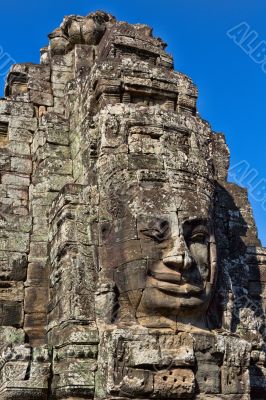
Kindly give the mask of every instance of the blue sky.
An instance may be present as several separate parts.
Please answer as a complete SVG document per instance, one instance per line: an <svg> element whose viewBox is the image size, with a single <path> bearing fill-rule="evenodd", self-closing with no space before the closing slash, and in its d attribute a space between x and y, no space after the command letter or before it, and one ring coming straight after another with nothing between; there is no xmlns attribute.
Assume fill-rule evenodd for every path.
<svg viewBox="0 0 266 400"><path fill-rule="evenodd" d="M251 31L257 32L257 42L250 45L251 49L266 39L266 0L243 1L237 0L136 0L132 1L120 0L47 0L40 2L33 0L14 0L10 2L1 1L0 51L7 53L17 62L39 62L39 49L47 44L47 34L60 25L64 15L76 14L85 15L98 9L103 9L113 14L119 19L134 23L146 23L153 26L155 35L160 36L169 44L168 51L174 55L176 69L190 76L198 86L200 95L198 105L202 117L210 122L214 130L225 133L231 152L231 166L242 162L241 166L246 166L246 172L251 171L251 176L255 176L253 183L249 185L250 198L259 230L259 235L264 245L266 245L266 230L264 224L266 213L263 208L262 200L266 194L263 183L266 178L265 156L266 146L265 124L266 112L266 63L264 69L257 63L226 34L228 30L244 21ZM241 179L243 169L232 178L247 185L249 181ZM0 90L3 94L3 78L0 76Z"/></svg>

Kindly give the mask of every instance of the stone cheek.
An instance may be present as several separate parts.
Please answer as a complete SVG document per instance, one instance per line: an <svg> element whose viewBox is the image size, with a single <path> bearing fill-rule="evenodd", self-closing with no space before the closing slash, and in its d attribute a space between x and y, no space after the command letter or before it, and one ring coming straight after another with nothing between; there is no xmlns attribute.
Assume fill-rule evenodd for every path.
<svg viewBox="0 0 266 400"><path fill-rule="evenodd" d="M5 96L0 104L0 398L38 400L52 399L77 400L88 398L107 400L129 399L260 400L266 397L264 314L266 250L261 247L246 190L226 181L230 155L223 135L212 132L210 125L199 117L196 107L198 90L189 78L173 69L173 58L165 52L166 43L153 37L149 26L116 21L109 13L97 12L86 17L70 16L49 36L49 46L41 50L41 64L19 64L12 67L6 82Z"/></svg>

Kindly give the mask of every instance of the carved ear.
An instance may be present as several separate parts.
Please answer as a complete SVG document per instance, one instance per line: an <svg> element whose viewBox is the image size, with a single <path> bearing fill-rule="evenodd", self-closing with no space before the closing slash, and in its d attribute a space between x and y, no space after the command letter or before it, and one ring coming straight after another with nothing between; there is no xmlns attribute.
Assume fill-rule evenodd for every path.
<svg viewBox="0 0 266 400"><path fill-rule="evenodd" d="M212 154L214 167L215 171L215 175L216 179L222 181L226 181L227 179L230 161L230 154L229 149L226 143L224 134L220 133L213 133L212 136Z"/></svg>
<svg viewBox="0 0 266 400"><path fill-rule="evenodd" d="M211 270L210 283L214 286L216 285L217 277L217 248L214 233L212 233L210 239L210 258Z"/></svg>

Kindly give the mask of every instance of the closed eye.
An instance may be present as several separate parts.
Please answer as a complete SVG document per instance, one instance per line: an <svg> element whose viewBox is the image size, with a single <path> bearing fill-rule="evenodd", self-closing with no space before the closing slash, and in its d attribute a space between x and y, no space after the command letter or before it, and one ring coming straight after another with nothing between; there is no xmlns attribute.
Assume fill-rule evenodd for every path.
<svg viewBox="0 0 266 400"><path fill-rule="evenodd" d="M161 242L167 239L169 235L169 225L168 221L162 221L162 222L150 228L148 228L144 230L142 230L142 233L146 236L151 238L160 243Z"/></svg>
<svg viewBox="0 0 266 400"><path fill-rule="evenodd" d="M193 234L190 238L190 242L194 243L207 244L208 239L208 235L205 233L199 233L201 232Z"/></svg>

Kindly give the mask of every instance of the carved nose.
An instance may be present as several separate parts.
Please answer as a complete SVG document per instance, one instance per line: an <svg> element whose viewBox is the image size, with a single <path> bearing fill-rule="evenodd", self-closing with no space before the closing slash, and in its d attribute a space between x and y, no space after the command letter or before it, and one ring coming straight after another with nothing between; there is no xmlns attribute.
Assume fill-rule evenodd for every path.
<svg viewBox="0 0 266 400"><path fill-rule="evenodd" d="M186 255L185 253L182 255L178 255L165 257L163 260L163 262L167 267L180 272L190 267L191 263L191 260L187 253Z"/></svg>
<svg viewBox="0 0 266 400"><path fill-rule="evenodd" d="M163 261L165 265L169 268L170 268L179 272L181 272L186 269L187 269L191 266L192 262L191 258L188 252L188 250L186 246L185 240L182 235L178 235L173 238L172 246L164 255Z"/></svg>
<svg viewBox="0 0 266 400"><path fill-rule="evenodd" d="M181 255L176 255L178 256L169 256L164 258L163 261L166 266L172 269L178 270L183 269L183 262L184 264L183 258L185 258Z"/></svg>

